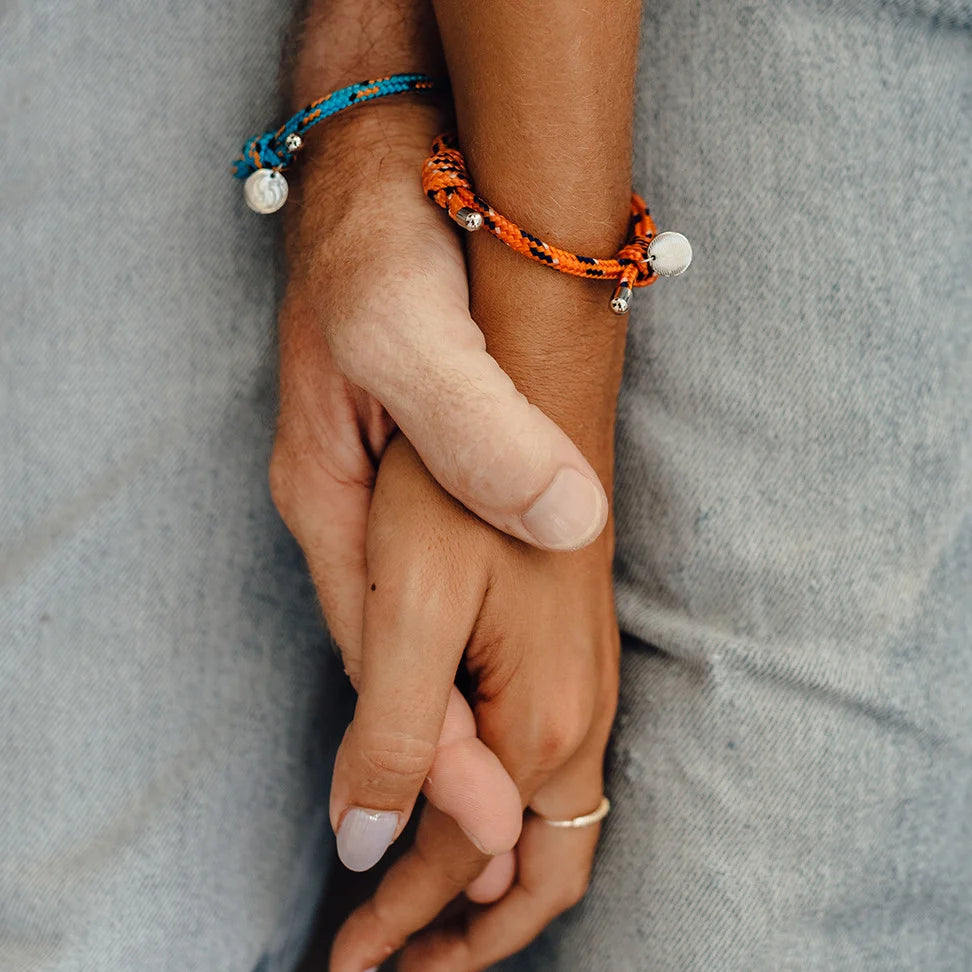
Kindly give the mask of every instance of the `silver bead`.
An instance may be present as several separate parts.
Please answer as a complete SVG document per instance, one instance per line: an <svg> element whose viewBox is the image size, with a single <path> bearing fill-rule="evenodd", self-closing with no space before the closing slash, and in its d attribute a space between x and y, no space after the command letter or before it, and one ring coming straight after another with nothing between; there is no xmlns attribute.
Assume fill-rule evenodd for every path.
<svg viewBox="0 0 972 972"><path fill-rule="evenodd" d="M289 152L294 153L300 150L303 146L303 139L298 133L291 133L286 136L285 143L285 147Z"/></svg>
<svg viewBox="0 0 972 972"><path fill-rule="evenodd" d="M455 221L467 231L472 232L479 230L483 225L483 216L479 212L467 207L463 207L456 211Z"/></svg>
<svg viewBox="0 0 972 972"><path fill-rule="evenodd" d="M664 232L657 235L648 245L647 254L648 261L655 273L661 276L671 277L679 275L689 268L692 260L692 248L687 238L682 234L675 232Z"/></svg>
<svg viewBox="0 0 972 972"><path fill-rule="evenodd" d="M261 214L270 214L279 210L287 200L289 188L286 179L280 172L270 169L257 169L244 181L244 199L251 210Z"/></svg>
<svg viewBox="0 0 972 972"><path fill-rule="evenodd" d="M610 307L615 314L622 315L627 314L630 309L633 292L631 288L619 283L610 302Z"/></svg>

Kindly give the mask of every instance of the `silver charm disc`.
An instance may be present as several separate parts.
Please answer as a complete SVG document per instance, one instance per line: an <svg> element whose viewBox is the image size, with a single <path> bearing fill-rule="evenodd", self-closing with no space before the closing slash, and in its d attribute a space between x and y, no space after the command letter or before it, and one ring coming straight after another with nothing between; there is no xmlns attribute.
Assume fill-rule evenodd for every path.
<svg viewBox="0 0 972 972"><path fill-rule="evenodd" d="M649 263L656 274L669 277L678 275L687 270L692 260L692 248L687 238L679 232L664 232L659 234L649 243L647 253Z"/></svg>
<svg viewBox="0 0 972 972"><path fill-rule="evenodd" d="M288 184L282 173L271 169L258 169L249 175L244 183L244 199L251 210L261 214L271 214L279 210L287 200L288 194Z"/></svg>

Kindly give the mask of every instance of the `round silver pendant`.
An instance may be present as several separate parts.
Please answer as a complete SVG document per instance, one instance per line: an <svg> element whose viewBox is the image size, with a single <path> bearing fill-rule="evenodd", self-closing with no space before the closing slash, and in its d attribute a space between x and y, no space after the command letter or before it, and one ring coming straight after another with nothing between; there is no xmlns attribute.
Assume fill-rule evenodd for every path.
<svg viewBox="0 0 972 972"><path fill-rule="evenodd" d="M687 238L679 232L662 232L652 239L648 246L647 254L649 263L656 274L669 277L678 275L687 270L692 260L692 248Z"/></svg>
<svg viewBox="0 0 972 972"><path fill-rule="evenodd" d="M251 210L261 214L271 214L279 210L287 200L288 194L288 184L282 173L271 169L259 169L250 174L244 183L244 199Z"/></svg>

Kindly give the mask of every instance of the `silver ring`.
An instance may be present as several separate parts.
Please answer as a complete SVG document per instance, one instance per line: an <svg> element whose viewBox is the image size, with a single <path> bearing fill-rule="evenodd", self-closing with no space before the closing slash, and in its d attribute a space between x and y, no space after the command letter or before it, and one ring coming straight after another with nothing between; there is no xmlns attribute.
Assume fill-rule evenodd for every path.
<svg viewBox="0 0 972 972"><path fill-rule="evenodd" d="M590 826L599 822L605 818L610 810L610 800L604 795L595 811L565 820L553 820L533 811L534 815L549 826L561 828L582 828Z"/></svg>

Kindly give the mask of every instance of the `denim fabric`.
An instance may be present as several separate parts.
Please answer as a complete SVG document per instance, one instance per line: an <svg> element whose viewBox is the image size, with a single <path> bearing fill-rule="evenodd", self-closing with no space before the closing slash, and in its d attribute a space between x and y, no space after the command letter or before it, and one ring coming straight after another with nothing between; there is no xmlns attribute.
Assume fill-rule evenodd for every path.
<svg viewBox="0 0 972 972"><path fill-rule="evenodd" d="M636 176L660 225L689 235L697 257L687 276L636 294L618 437L618 604L625 636L622 701L607 780L613 801L588 898L503 968L513 972L964 969L972 967L972 493L970 237L970 0L802 0L708 3L652 0L646 5ZM300 556L271 509L264 477L273 421L273 326L279 283L273 226L244 210L228 164L243 138L278 116L274 82L293 2L0 0L0 149L6 186L0 206L0 962L2 972L291 972L333 854L325 808L329 758L348 700L324 639Z"/></svg>
<svg viewBox="0 0 972 972"><path fill-rule="evenodd" d="M293 6L272 1L124 3L101 0L0 0L0 152L7 184L0 199L0 885L0 971L5 972L249 972L263 959L265 972L293 969L332 851L326 806L332 660L298 550L272 510L265 479L274 418L274 311L279 294L274 223L246 211L230 163L245 138L277 116L277 69Z"/></svg>
<svg viewBox="0 0 972 972"><path fill-rule="evenodd" d="M972 307L969 187L972 183L970 3L843 2L703 3L680 1L645 5L636 172L660 228L680 229L693 241L696 262L684 277L636 296L618 434L616 595L625 641L622 696L607 783L616 808L607 820L590 895L505 970L734 970L972 970Z"/></svg>

